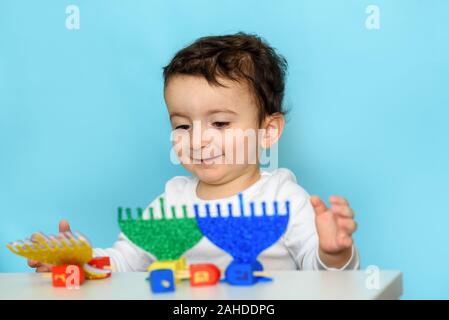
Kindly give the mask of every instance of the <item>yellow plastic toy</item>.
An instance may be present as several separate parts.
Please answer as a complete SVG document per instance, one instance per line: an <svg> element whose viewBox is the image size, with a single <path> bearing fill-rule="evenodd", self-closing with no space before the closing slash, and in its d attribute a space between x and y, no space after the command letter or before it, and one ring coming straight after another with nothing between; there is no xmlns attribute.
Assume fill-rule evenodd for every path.
<svg viewBox="0 0 449 320"><path fill-rule="evenodd" d="M78 233L74 235L70 232L59 233L58 237L52 236L47 236L42 233L35 233L32 240L18 241L10 243L7 246L12 252L28 259L38 261L42 263L54 265L61 265L68 264L83 265L90 261L93 256L93 251L91 246L87 239Z"/></svg>
<svg viewBox="0 0 449 320"><path fill-rule="evenodd" d="M32 238L21 242L21 240L7 244L7 248L14 253L28 259L55 266L68 265L78 265L84 270L86 279L103 279L111 276L112 271L109 265L97 267L99 257L93 259L93 250L90 243L85 237L78 233L64 232L56 236L46 235L42 233L35 233Z"/></svg>

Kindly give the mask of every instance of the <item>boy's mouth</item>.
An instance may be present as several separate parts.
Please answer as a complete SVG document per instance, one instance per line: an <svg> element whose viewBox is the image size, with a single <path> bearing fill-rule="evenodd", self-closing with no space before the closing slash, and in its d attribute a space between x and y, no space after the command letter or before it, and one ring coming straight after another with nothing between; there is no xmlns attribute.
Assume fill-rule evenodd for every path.
<svg viewBox="0 0 449 320"><path fill-rule="evenodd" d="M195 159L197 158L192 159L196 162L201 162L201 164L208 165L216 163L223 155L224 154L221 154L219 155L207 158Z"/></svg>

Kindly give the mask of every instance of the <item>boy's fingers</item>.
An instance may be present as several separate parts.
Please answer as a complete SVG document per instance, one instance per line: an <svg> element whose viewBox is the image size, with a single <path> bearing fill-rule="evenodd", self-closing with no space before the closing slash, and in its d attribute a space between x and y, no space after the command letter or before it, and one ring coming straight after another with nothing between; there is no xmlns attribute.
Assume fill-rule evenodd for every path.
<svg viewBox="0 0 449 320"><path fill-rule="evenodd" d="M41 264L40 262L33 260L27 260L28 266L32 268L36 268L40 266Z"/></svg>
<svg viewBox="0 0 449 320"><path fill-rule="evenodd" d="M312 196L310 199L311 203L314 208L316 214L319 215L325 212L327 209L323 201L317 196Z"/></svg>
<svg viewBox="0 0 449 320"><path fill-rule="evenodd" d="M36 272L51 272L52 265L44 264L40 262L33 260L28 259L30 260L27 260L28 265L32 268L36 268ZM70 226L67 220L61 220L59 223L59 233L71 231L70 230ZM35 238L36 234L31 235L31 240L36 243Z"/></svg>
<svg viewBox="0 0 449 320"><path fill-rule="evenodd" d="M338 239L338 244L341 246L345 248L351 247L353 243L353 241L352 237L343 234L342 233Z"/></svg>
<svg viewBox="0 0 449 320"><path fill-rule="evenodd" d="M332 212L333 212L343 217L350 218L354 218L354 214L353 210L349 207L345 205L333 204L331 208Z"/></svg>
<svg viewBox="0 0 449 320"><path fill-rule="evenodd" d="M66 232L70 231L70 226L67 220L61 220L59 223L59 232Z"/></svg>
<svg viewBox="0 0 449 320"><path fill-rule="evenodd" d="M357 223L352 219L339 219L337 223L339 227L343 228L347 233L351 234L355 232L357 228Z"/></svg>
<svg viewBox="0 0 449 320"><path fill-rule="evenodd" d="M48 265L42 265L36 268L36 272L51 272L51 267Z"/></svg>
<svg viewBox="0 0 449 320"><path fill-rule="evenodd" d="M329 199L330 203L333 204L337 204L349 206L349 203L344 197L340 196L330 196Z"/></svg>

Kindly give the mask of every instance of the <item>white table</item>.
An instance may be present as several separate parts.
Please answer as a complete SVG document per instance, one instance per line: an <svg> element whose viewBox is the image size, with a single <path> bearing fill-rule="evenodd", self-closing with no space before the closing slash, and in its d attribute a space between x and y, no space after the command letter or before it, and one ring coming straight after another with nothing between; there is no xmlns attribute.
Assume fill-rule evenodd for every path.
<svg viewBox="0 0 449 320"><path fill-rule="evenodd" d="M108 299L177 299L226 300L230 299L239 300L245 300L284 299L288 300L311 299L398 299L402 294L402 274L398 271L380 271L378 288L373 289L366 285L368 274L363 271L344 271L340 272L320 271L273 271L268 274L275 279L271 282L261 283L248 287L234 286L224 283L207 287L190 287L189 281L184 281L178 285L174 293L152 294L147 280L148 273L114 273L111 278L102 280L88 280L78 289L54 288L51 283L51 275L47 273L0 273L0 299Z"/></svg>

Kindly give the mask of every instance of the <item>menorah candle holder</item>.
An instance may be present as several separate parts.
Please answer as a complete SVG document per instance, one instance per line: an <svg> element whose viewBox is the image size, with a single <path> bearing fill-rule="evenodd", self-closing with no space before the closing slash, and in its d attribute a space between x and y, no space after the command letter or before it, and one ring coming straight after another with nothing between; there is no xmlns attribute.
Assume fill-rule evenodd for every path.
<svg viewBox="0 0 449 320"><path fill-rule="evenodd" d="M223 211L220 203L215 204L215 212L212 212L210 203L205 203L204 208L205 214L201 215L199 205L195 203L194 208L197 223L200 230L209 240L232 256L233 260L227 268L225 272L225 281L234 285L251 285L259 281L265 281L270 280L265 277L255 275L263 271L263 265L256 259L261 252L276 242L282 235L285 231L289 221L290 209L289 201L285 201L285 212L280 212L278 200L272 203L273 211L268 211L266 202L261 202L261 212L256 212L256 206L254 202L249 202L250 214L245 214L245 204L243 198L243 193L238 194L238 211L234 210L232 203L227 204L227 212Z"/></svg>
<svg viewBox="0 0 449 320"><path fill-rule="evenodd" d="M175 260L180 258L183 253L195 245L203 236L197 225L195 217L188 214L186 205L182 205L182 212L177 211L175 206L171 206L168 212L165 209L164 198L160 197L159 202L160 211L158 216L152 207L148 208L149 212L148 220L143 218L143 212L142 208L137 208L137 218L132 218L132 211L129 207L124 210L120 206L118 209L118 221L121 231L135 244L144 250L154 255L159 260ZM126 220L123 216L124 212L126 215Z"/></svg>

